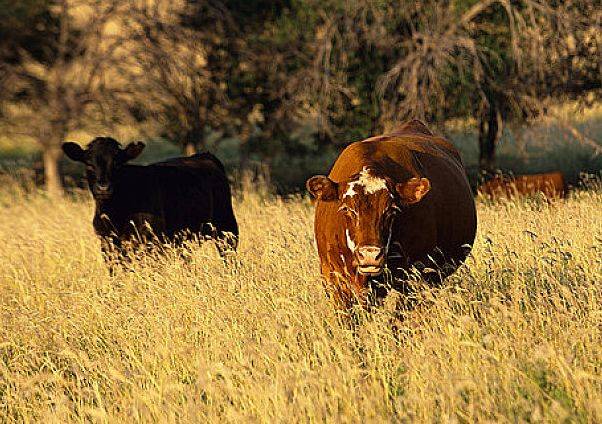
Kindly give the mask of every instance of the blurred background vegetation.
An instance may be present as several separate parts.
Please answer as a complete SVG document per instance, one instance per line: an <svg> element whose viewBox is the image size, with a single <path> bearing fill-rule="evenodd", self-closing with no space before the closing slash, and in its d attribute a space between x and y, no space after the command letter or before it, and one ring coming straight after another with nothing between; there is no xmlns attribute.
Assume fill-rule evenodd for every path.
<svg viewBox="0 0 602 424"><path fill-rule="evenodd" d="M577 184L580 172L597 173L602 167L602 80L602 11L597 0L423 0L139 0L0 0L0 171L33 179L52 193L61 193L65 185L82 184L80 168L63 160L59 145L67 139L85 144L98 135L110 135L122 142L141 139L149 145L140 160L143 164L166 157L203 150L215 152L234 175L247 171L269 178L282 193L298 190L312 173L326 173L337 154L347 143L381 133L410 118L419 118L452 140L461 151L474 184L480 172L499 169L520 173L562 170L571 184Z"/></svg>

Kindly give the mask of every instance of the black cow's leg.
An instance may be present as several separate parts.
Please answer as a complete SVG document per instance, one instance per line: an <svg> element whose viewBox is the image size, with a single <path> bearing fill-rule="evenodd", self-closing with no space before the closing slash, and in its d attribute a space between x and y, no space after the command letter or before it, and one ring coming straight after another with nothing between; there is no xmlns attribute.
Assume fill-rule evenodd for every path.
<svg viewBox="0 0 602 424"><path fill-rule="evenodd" d="M230 232L221 231L217 231L215 239L216 246L220 255L223 259L224 263L227 267L232 266L236 264L235 257L236 250L238 245L238 236Z"/></svg>
<svg viewBox="0 0 602 424"><path fill-rule="evenodd" d="M115 275L114 267L113 265L113 261L111 257L111 247L110 242L107 238L103 237L101 239L101 254L104 261L107 265L108 266L109 274L111 277Z"/></svg>
<svg viewBox="0 0 602 424"><path fill-rule="evenodd" d="M229 235L221 229L219 224L209 223L202 223L201 230L202 238L206 240L210 239L214 241L220 255L223 259L226 255L227 257L228 252L234 251L236 247L236 243L230 240Z"/></svg>
<svg viewBox="0 0 602 424"><path fill-rule="evenodd" d="M134 216L131 222L132 240L137 254L148 254L157 250L162 253L164 250L162 239L165 233L165 226L163 220L159 217L152 214L140 213Z"/></svg>
<svg viewBox="0 0 602 424"><path fill-rule="evenodd" d="M219 231L217 237L217 241L218 249L223 257L224 254L236 252L238 244L238 236L233 234L229 232L223 232Z"/></svg>
<svg viewBox="0 0 602 424"><path fill-rule="evenodd" d="M213 238L215 242L218 251L226 267L236 266L236 262L235 257L236 251L238 244L238 236L230 232L218 230L216 230Z"/></svg>
<svg viewBox="0 0 602 424"><path fill-rule="evenodd" d="M119 265L123 265L123 262L126 257L125 252L121 244L120 240L116 237L101 237L101 250L103 258L108 267L110 276L114 276L116 272L116 267Z"/></svg>
<svg viewBox="0 0 602 424"><path fill-rule="evenodd" d="M220 255L224 258L230 255L236 251L238 244L239 233L238 224L234 215L232 204L231 191L227 181L223 190L217 190L214 192L215 206L213 217L216 232L212 237L217 240L217 247Z"/></svg>

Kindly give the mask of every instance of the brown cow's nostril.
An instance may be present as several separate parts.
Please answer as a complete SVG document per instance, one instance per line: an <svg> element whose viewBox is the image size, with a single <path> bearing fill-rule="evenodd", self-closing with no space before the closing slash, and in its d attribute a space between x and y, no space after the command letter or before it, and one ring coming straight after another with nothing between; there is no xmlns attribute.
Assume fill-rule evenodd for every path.
<svg viewBox="0 0 602 424"><path fill-rule="evenodd" d="M356 253L358 272L363 275L372 276L376 276L382 274L384 263L384 251L382 248L375 246L365 246L358 248Z"/></svg>
<svg viewBox="0 0 602 424"><path fill-rule="evenodd" d="M379 247L375 246L365 246L357 249L357 256L359 261L375 262L379 262L383 255L383 249Z"/></svg>

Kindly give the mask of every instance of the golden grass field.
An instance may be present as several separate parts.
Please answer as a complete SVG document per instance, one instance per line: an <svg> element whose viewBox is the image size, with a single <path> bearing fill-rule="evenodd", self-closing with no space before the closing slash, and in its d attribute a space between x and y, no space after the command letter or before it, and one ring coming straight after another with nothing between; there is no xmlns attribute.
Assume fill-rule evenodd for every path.
<svg viewBox="0 0 602 424"><path fill-rule="evenodd" d="M479 232L472 258L439 289L421 288L411 301L403 300L396 318L393 295L375 313L356 315L355 325L335 311L322 288L313 240L313 209L308 199L285 200L247 191L237 197L235 208L242 232L237 267L226 268L211 244L191 248L191 261L183 263L176 251L162 258L147 258L135 265L135 271L109 277L91 226L93 204L87 193L55 201L3 184L0 199L0 422L383 422L602 422L602 189L583 192L550 206L539 201L518 201L495 204L479 203Z"/></svg>

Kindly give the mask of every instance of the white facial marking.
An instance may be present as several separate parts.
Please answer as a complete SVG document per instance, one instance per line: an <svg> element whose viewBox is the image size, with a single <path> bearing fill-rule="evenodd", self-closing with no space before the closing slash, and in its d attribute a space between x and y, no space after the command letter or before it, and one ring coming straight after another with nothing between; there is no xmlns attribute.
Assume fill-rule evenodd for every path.
<svg viewBox="0 0 602 424"><path fill-rule="evenodd" d="M363 187L365 194L372 194L384 189L385 191L387 188L386 181L382 178L371 175L370 171L367 167L363 167L362 171L360 173L358 180L350 182L348 185L347 191L344 193L343 198L348 196L352 197L356 194L355 189L356 185Z"/></svg>
<svg viewBox="0 0 602 424"><path fill-rule="evenodd" d="M346 236L346 240L348 248L353 252L355 252L356 245L354 242L351 238L348 229L346 229L345 232Z"/></svg>
<svg viewBox="0 0 602 424"><path fill-rule="evenodd" d="M354 189L354 187L358 182L356 181L352 181L354 182L350 182L348 185L347 191L344 193L343 197L353 197L356 193Z"/></svg>
<svg viewBox="0 0 602 424"><path fill-rule="evenodd" d="M365 166L360 173L360 177L358 181L364 187L364 191L368 194L372 194L378 191L387 189L386 181L384 179L370 175L370 171Z"/></svg>

